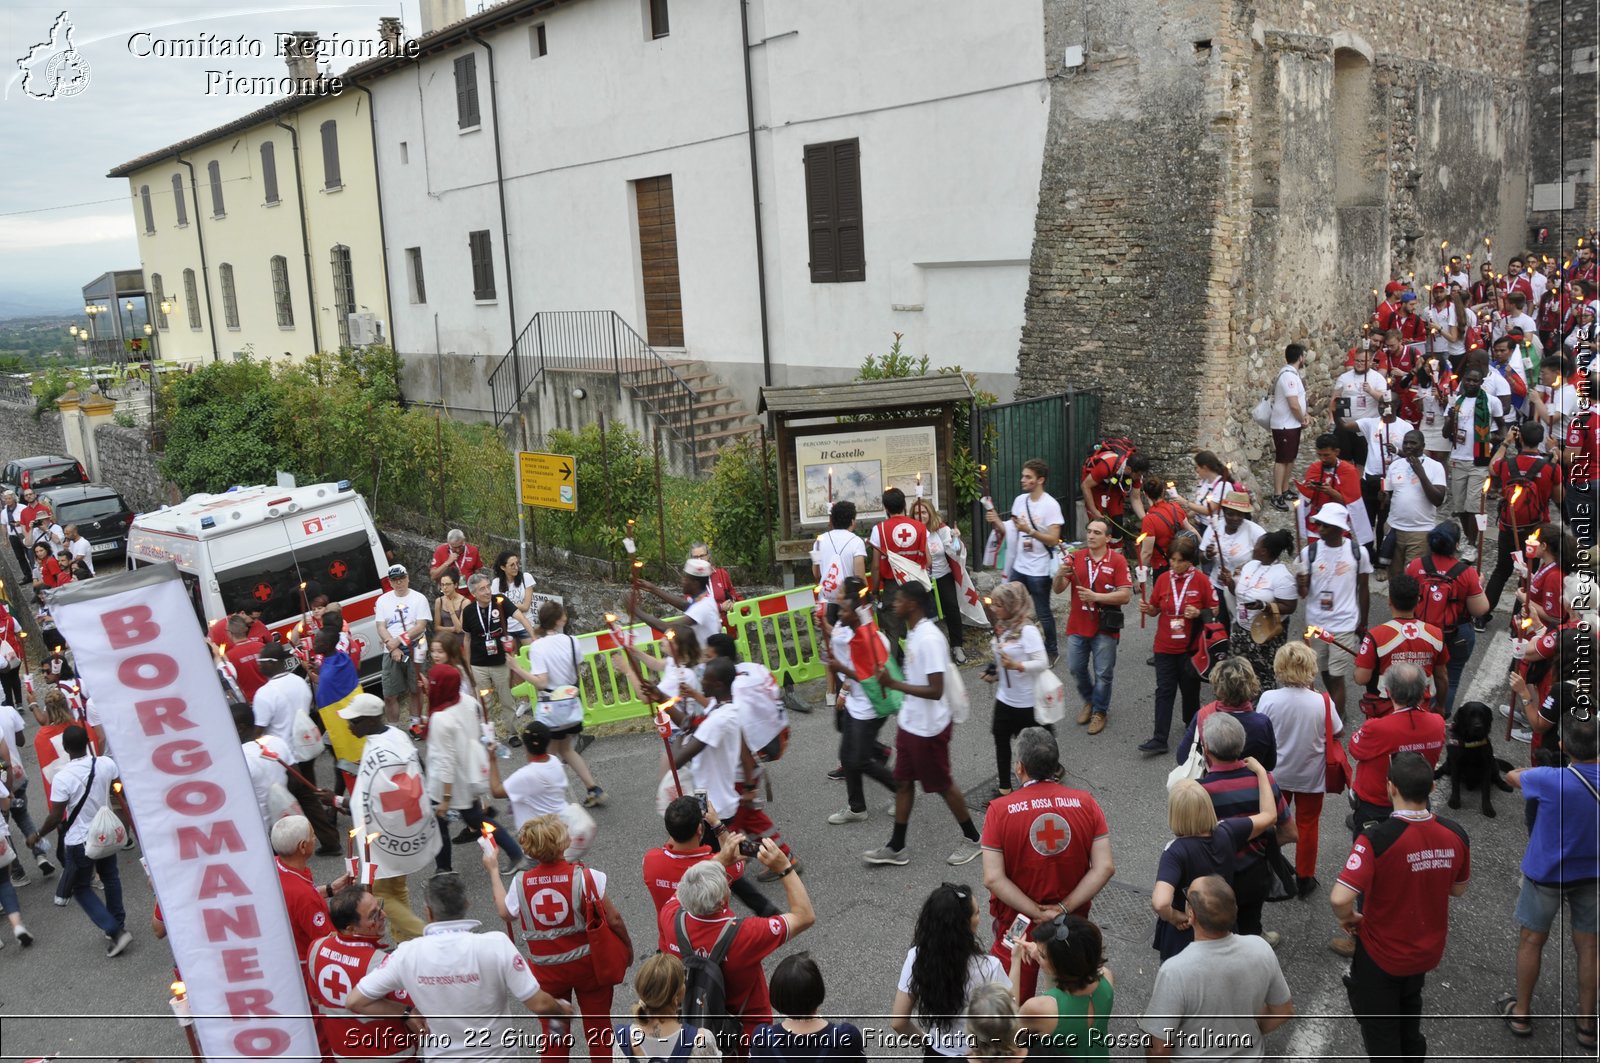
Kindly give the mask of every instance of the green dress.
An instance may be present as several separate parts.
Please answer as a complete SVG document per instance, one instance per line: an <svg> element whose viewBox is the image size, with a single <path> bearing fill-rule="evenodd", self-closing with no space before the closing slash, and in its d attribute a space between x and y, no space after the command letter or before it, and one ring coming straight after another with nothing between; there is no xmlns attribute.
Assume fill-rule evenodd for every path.
<svg viewBox="0 0 1600 1063"><path fill-rule="evenodd" d="M1030 1051L1030 1058L1047 1058L1069 1060L1108 1061L1110 1057L1106 1034L1113 1003L1113 987L1106 978L1101 977L1090 994L1074 995L1059 989L1049 989L1042 993L1055 1001L1059 1013L1054 1033L1042 1037ZM1094 1015L1092 1022L1087 1016L1092 1003Z"/></svg>

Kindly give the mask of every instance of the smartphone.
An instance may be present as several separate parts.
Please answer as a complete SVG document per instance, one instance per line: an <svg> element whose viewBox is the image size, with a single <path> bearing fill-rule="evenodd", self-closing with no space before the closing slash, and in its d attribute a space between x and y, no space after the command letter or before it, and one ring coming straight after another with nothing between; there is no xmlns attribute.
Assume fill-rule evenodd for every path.
<svg viewBox="0 0 1600 1063"><path fill-rule="evenodd" d="M699 805L703 817L708 812L708 792L703 787L695 790L693 794Z"/></svg>
<svg viewBox="0 0 1600 1063"><path fill-rule="evenodd" d="M1019 913L1015 918L1004 936L1004 940L1008 948L1014 947L1018 941L1024 939L1032 920L1028 916Z"/></svg>
<svg viewBox="0 0 1600 1063"><path fill-rule="evenodd" d="M754 857L758 854L760 847L760 840L746 839L738 843L738 848L740 855L747 858Z"/></svg>

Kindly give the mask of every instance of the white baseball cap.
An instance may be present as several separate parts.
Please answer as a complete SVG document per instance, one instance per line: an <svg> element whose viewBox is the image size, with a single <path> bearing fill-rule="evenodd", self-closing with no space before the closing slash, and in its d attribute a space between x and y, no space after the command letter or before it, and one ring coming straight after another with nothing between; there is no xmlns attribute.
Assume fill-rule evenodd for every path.
<svg viewBox="0 0 1600 1063"><path fill-rule="evenodd" d="M1348 510L1342 503L1328 503L1323 506L1310 519L1313 523L1317 523L1335 527L1347 532L1351 531L1350 520Z"/></svg>
<svg viewBox="0 0 1600 1063"><path fill-rule="evenodd" d="M342 719L348 721L364 717L375 717L382 716L384 712L384 703L382 699L372 694L363 693L355 696L347 706L337 711L337 715Z"/></svg>
<svg viewBox="0 0 1600 1063"><path fill-rule="evenodd" d="M683 570L685 574L701 578L710 578L713 572L710 562L703 558L691 558L686 561Z"/></svg>

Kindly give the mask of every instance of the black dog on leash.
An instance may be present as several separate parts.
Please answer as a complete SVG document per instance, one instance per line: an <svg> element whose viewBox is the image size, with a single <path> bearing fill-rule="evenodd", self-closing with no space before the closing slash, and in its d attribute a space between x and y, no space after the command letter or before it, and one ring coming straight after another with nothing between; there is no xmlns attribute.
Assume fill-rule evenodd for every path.
<svg viewBox="0 0 1600 1063"><path fill-rule="evenodd" d="M1489 706L1481 702L1469 702L1457 707L1450 724L1451 737L1444 763L1436 772L1436 778L1450 776L1451 788L1448 804L1451 809L1461 808L1461 788L1480 790L1482 815L1493 819L1497 814L1491 804L1494 787L1509 793L1514 788L1504 780L1502 773L1512 769L1509 763L1495 757L1491 739L1495 716Z"/></svg>

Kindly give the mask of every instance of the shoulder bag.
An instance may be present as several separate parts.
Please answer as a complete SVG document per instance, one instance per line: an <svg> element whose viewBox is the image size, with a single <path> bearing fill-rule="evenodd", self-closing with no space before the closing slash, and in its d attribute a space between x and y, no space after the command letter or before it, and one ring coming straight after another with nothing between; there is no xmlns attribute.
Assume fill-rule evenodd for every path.
<svg viewBox="0 0 1600 1063"><path fill-rule="evenodd" d="M1335 794L1344 792L1351 782L1351 770L1347 753L1341 742L1337 740L1332 726L1333 718L1333 708L1330 696L1324 692L1323 697L1325 704L1325 792Z"/></svg>
<svg viewBox="0 0 1600 1063"><path fill-rule="evenodd" d="M598 986L615 986L623 981L631 961L630 947L619 938L606 919L603 902L597 897L593 880L588 869L581 863L576 865L585 931L589 945L589 954L595 981Z"/></svg>

